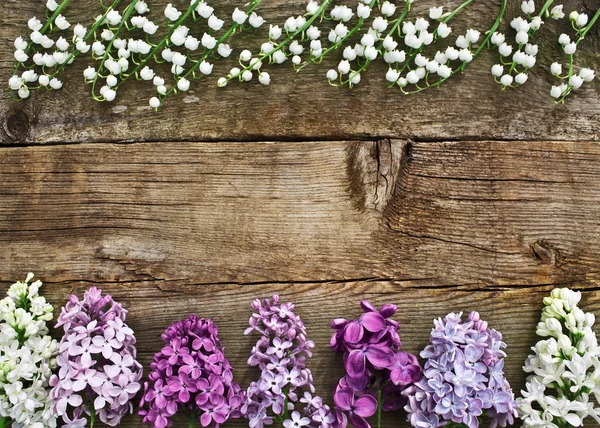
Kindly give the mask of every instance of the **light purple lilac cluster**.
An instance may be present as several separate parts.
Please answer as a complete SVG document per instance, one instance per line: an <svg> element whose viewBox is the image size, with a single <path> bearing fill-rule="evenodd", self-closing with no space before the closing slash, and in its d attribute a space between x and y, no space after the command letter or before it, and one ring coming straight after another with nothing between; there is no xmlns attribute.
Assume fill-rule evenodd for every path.
<svg viewBox="0 0 600 428"><path fill-rule="evenodd" d="M487 322L482 320L477 312L471 312L465 322L462 321L462 313L450 313L443 319L434 320L434 326L430 338L430 344L421 353L421 357L426 359L423 378L413 386L404 392L410 401L405 408L409 415L409 420L414 427L425 428L447 426L466 426L476 428L480 425L480 417L486 414L491 418L491 427L502 426L513 423L513 419L517 414L517 406L511 388L503 373L505 352L501 349L506 347L500 332L489 328Z"/></svg>
<svg viewBox="0 0 600 428"><path fill-rule="evenodd" d="M59 372L50 378L52 406L52 412L62 419L66 427L86 427L89 417L91 427L97 419L110 426L116 426L124 415L133 411L132 400L141 387L139 382L142 376L142 366L136 359L136 353L134 332L125 323L127 311L109 295L102 296L101 291L93 286L81 300L73 294L59 316L56 327L63 326L64 334L61 341L57 361Z"/></svg>
<svg viewBox="0 0 600 428"><path fill-rule="evenodd" d="M272 299L256 300L251 304L255 311L249 321L250 327L245 330L244 334L258 332L261 336L252 350L248 362L249 366L257 366L262 372L259 380L250 384L242 411L249 420L249 426L253 428L261 428L274 422L281 423L285 428L306 427L319 427L326 428L334 426L335 418L329 406L323 403L322 397L312 395L315 391L311 371L306 366L306 360L311 357L314 342L307 340L306 329L300 317L293 312L295 305L291 303L280 303L279 295L274 295Z"/></svg>
<svg viewBox="0 0 600 428"><path fill-rule="evenodd" d="M186 425L194 427L199 420L203 427L209 426L218 427L230 418L238 418L242 416L240 409L244 401L244 393L237 383L233 382L233 369L224 355L223 348L218 337L218 330L212 319L202 319L192 314L185 320L178 321L169 327L161 336L166 345L155 355L150 367L149 382L144 383L144 394L141 401L139 414L143 417L143 422L151 425L155 428L171 427L182 416Z"/></svg>
<svg viewBox="0 0 600 428"><path fill-rule="evenodd" d="M376 415L379 427L382 412L400 409L405 405L407 400L403 393L405 389L421 378L421 368L415 355L400 351L401 343L398 323L390 318L397 312L397 306L389 304L383 305L379 310L367 301L362 301L361 306L364 312L359 318L354 320L334 319L330 325L335 331L329 344L334 351L344 353L344 363L347 374L339 382L335 390L334 397L336 421L337 426L346 427L349 421L355 428L370 428L366 418Z"/></svg>

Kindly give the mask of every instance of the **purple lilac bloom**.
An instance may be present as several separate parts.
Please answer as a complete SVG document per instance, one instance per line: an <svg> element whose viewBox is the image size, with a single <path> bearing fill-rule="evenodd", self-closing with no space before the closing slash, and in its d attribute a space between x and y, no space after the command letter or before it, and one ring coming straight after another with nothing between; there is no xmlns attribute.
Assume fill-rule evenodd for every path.
<svg viewBox="0 0 600 428"><path fill-rule="evenodd" d="M451 313L443 319L434 320L434 326L430 338L430 344L421 353L421 357L426 359L423 376L418 382L403 392L408 399L408 403L405 407L412 425L420 428L433 428L449 425L457 425L475 428L479 428L479 418L484 414L491 418L491 428L513 424L513 419L517 414L515 399L509 384L505 378L503 372L505 352L501 350L506 347L499 332L489 329L487 323L480 319L478 312L472 312L466 321L462 322L462 313Z"/></svg>
<svg viewBox="0 0 600 428"><path fill-rule="evenodd" d="M52 387L51 396L53 402L52 411L57 417L61 417L66 426L86 426L89 417L91 426L97 418L109 426L116 426L125 414L133 412L132 400L141 387L139 382L142 376L142 366L136 359L136 353L134 332L125 323L127 311L109 295L102 296L99 289L92 287L81 301L76 295L72 295L68 303L63 307L56 326L64 328L64 335L60 344L60 353L57 359L59 370L58 375L53 375L49 381Z"/></svg>
<svg viewBox="0 0 600 428"><path fill-rule="evenodd" d="M335 412L336 421L333 425L337 427L346 427L349 421L355 428L371 428L366 419L381 411L386 412L400 409L408 402L403 392L421 377L421 368L415 355L400 351L399 323L391 319L398 309L395 305L387 304L378 309L365 300L360 304L364 312L357 320L334 319L330 326L335 330L330 343L331 348L335 351L344 353L346 376L339 381L334 394ZM382 402L378 403L377 397L381 397Z"/></svg>
<svg viewBox="0 0 600 428"><path fill-rule="evenodd" d="M191 315L185 320L179 321L169 327L161 337L166 346L156 353L150 367L149 382L144 383L144 394L141 401L139 414L143 417L143 423L149 424L156 428L174 427L173 417L177 414L183 415L189 426L194 426L198 420L203 427L218 427L231 418L238 418L242 416L240 410L244 400L244 393L237 383L233 382L233 369L224 355L222 346L218 337L218 330L213 321L209 319L200 319L195 315Z"/></svg>
<svg viewBox="0 0 600 428"><path fill-rule="evenodd" d="M274 295L272 299L256 300L252 303L252 308L256 311L249 320L249 327L244 334L258 332L261 336L252 350L248 365L257 366L262 372L259 380L250 384L242 411L249 421L249 426L259 428L277 422L287 428L301 427L314 428L319 427L326 428L336 426L336 417L319 396L313 396L315 391L311 371L306 366L306 359L311 357L314 343L306 339L306 330L301 318L294 313L294 303L280 304L278 295Z"/></svg>

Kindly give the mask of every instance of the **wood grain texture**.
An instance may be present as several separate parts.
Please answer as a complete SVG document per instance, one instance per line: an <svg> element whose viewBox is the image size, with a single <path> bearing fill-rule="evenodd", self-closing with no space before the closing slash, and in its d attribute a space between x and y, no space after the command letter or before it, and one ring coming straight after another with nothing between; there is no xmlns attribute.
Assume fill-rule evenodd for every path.
<svg viewBox="0 0 600 428"><path fill-rule="evenodd" d="M373 142L257 143L200 143L86 144L0 149L0 280L9 281L28 269L54 281L90 280L105 283L155 280L165 284L239 284L373 280L388 280L412 287L459 285L477 288L567 284L596 288L600 279L600 205L596 204L600 196L600 147L593 143L528 142L518 144L491 142L415 143L397 140Z"/></svg>
<svg viewBox="0 0 600 428"><path fill-rule="evenodd" d="M356 318L361 312L359 305L360 299L367 299L378 306L390 302L398 305L399 309L394 319L401 323L400 331L404 350L417 354L427 343L433 319L454 311L478 310L491 326L502 332L508 345L505 370L507 378L517 394L524 385L524 374L521 367L532 345L536 342L535 327L539 319L543 297L547 295L550 288L529 288L507 291L478 291L411 289L389 281L361 281L331 284L312 283L264 284L250 287L241 285L212 285L199 287L193 284L185 285L173 290L164 290L160 282L150 281L144 283L98 284L105 291L122 303L129 312L127 321L136 333L139 360L147 369L154 353L163 346L159 334L172 323L194 312L200 317L211 318L217 323L226 354L235 369L235 379L243 388L260 375L256 369L248 367L246 361L257 336L242 336L252 311L249 304L257 297L268 297L274 293L281 294L282 300L296 302L296 313L300 315L307 326L310 338L316 342L314 356L309 362L318 392L331 405L333 388L343 373L342 355L333 353L328 347L330 335L329 322L334 318ZM46 282L42 290L58 312L71 292L80 295L91 285L87 282ZM584 291L581 305L586 310L598 314L600 310L600 294L593 291ZM383 428L408 427L403 410L384 415ZM139 416L126 417L120 427L142 427ZM225 426L237 427L248 426L241 421L230 421ZM9 284L1 283L0 292L4 293ZM596 426L586 420L586 426Z"/></svg>
<svg viewBox="0 0 600 428"><path fill-rule="evenodd" d="M600 137L600 87L597 80L586 85L563 106L554 106L549 96L550 85L555 82L548 72L549 63L562 58L556 41L559 33L568 29L568 23L548 20L534 40L541 47L537 65L530 73L529 83L517 91L502 91L493 81L489 71L492 64L499 61L496 53L485 53L469 66L464 76L458 76L438 90L432 90L416 96L406 97L396 90L388 90L384 77L387 68L381 59L368 70L359 86L352 90L330 88L325 79L326 70L339 62L341 52L334 53L321 66L309 66L299 75L288 65L266 67L273 78L271 87L263 87L256 82L245 85L234 84L225 89L217 89L215 81L237 63L235 57L242 47L257 48L266 37L268 26L235 37L231 43L237 49L232 58L217 63L212 77L193 84L189 93L172 100L157 114L150 112L146 102L153 94L153 88L142 83L127 84L115 103L107 106L92 101L82 80L82 71L91 60L79 61L63 75L66 87L58 93L38 93L26 102L11 101L7 92L0 95L1 145L70 142L234 140L371 139L390 137L427 141L448 139L557 140L595 141ZM0 21L0 37L5 43L0 44L0 80L4 82L10 77L12 64L12 40L26 29L26 17L43 14L41 3L7 0ZM491 27L498 13L500 0L475 2L457 16L449 43L454 43L455 36L472 26L483 31ZM304 12L305 1L269 0L259 7L268 23L282 24L287 16ZM577 63L598 70L600 62L597 52L600 46L600 27L596 26L580 46ZM88 23L92 14L100 11L97 0L80 0L65 12L71 21ZM570 0L565 2L566 11L576 9L593 13L600 5L598 0ZM239 1L225 0L215 5L220 16L228 17ZM510 0L503 28L507 28L509 20L520 14L520 0ZM415 2L413 18L425 15L428 8L439 3L432 0ZM151 0L152 18L162 20L163 1ZM446 8L456 7L461 2L453 0L444 2ZM191 31L200 36L205 28L200 24ZM174 5L184 8L188 3L181 0Z"/></svg>

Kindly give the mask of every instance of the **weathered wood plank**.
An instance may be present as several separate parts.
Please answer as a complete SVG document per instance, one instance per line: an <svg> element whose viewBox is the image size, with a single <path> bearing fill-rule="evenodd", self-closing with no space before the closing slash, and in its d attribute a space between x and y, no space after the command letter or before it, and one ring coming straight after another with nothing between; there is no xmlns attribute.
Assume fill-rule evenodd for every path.
<svg viewBox="0 0 600 428"><path fill-rule="evenodd" d="M491 142L413 143L386 140L379 142L268 143L86 144L0 149L0 280L9 281L28 269L56 282L90 280L104 283L155 280L165 285L192 284L237 284L387 280L414 287L454 285L481 287L513 287L544 284L568 284L595 288L600 280L600 206L596 203L600 197L600 147L594 143L531 142L516 144Z"/></svg>
<svg viewBox="0 0 600 428"><path fill-rule="evenodd" d="M419 140L463 139L552 140L597 140L600 135L600 87L596 81L587 85L563 106L553 106L548 93L553 79L547 70L551 62L560 58L556 41L558 32L568 29L568 22L547 21L535 40L541 47L537 66L531 71L529 82L519 91L500 91L489 73L491 65L498 61L497 54L485 53L470 66L464 76L458 76L440 89L409 97L387 87L384 77L386 66L379 60L364 76L363 83L353 90L339 90L328 85L324 78L326 70L338 62L341 52L334 54L322 65L308 67L298 75L288 66L267 66L274 82L267 88L254 84L217 89L215 81L235 64L235 59L218 62L210 81L195 82L188 94L172 100L158 113L154 114L145 107L154 89L141 83L126 86L114 105L93 103L82 81L83 63L75 64L64 76L65 88L58 93L38 93L26 102L13 102L5 92L0 97L0 118L4 122L0 132L0 144L19 144L62 142L208 140L366 139L385 137L413 138ZM43 12L41 3L7 0L0 22L0 38L7 42L0 45L0 81L6 81L11 74L12 40L26 29L26 18ZM456 18L453 41L456 35L472 26L484 31L490 27L498 13L500 0L474 3ZM264 1L259 9L269 23L282 23L289 14L303 13L305 1ZM600 64L597 54L600 43L600 27L596 26L579 48L579 63L598 69ZM71 6L66 15L74 22L89 19L99 7L96 0L81 0ZM268 26L233 39L235 47L258 47L265 38ZM598 0L566 1L566 10L577 9L592 12L599 7ZM227 16L239 2L227 0L215 5L222 16ZM415 16L421 16L430 7L439 3L432 0L415 2ZM151 0L152 16L157 22L162 19L163 1ZM519 13L520 0L511 0L504 25ZM461 3L457 0L443 2L448 9ZM193 29L201 35L203 28Z"/></svg>
<svg viewBox="0 0 600 428"><path fill-rule="evenodd" d="M505 291L464 291L454 288L448 290L407 288L396 282L362 281L333 284L308 283L264 284L251 287L236 285L197 286L193 284L181 284L178 288L164 289L161 282L149 281L143 283L95 284L124 304L128 312L128 323L135 330L140 361L146 368L161 345L160 334L171 323L192 313L214 319L218 326L227 356L236 370L235 378L244 388L258 375L257 370L248 367L246 361L256 336L242 336L251 312L250 303L256 297L267 297L274 293L279 293L284 301L294 301L297 306L296 310L306 323L310 338L316 342L314 357L310 362L318 392L331 404L333 387L343 372L341 355L330 352L328 347L330 335L329 322L333 317L356 318L360 313L359 300L366 299L377 305L396 303L400 309L394 319L400 322L403 350L418 353L427 343L433 319L450 312L478 310L491 326L502 332L507 343L506 375L517 395L524 384L524 374L520 369L536 338L535 327L539 319L543 296L547 295L551 287L536 287ZM39 277L46 281L42 291L54 306L57 314L71 292L81 295L91 284L87 282L69 282L57 283L50 277ZM600 293L591 290L583 292L582 308L598 315L600 311ZM384 427L407 427L404 411L384 416ZM139 417L131 416L120 426L141 427ZM0 283L0 293L5 294L8 283ZM243 422L230 422L227 426L244 426ZM414 302L419 302L417 311Z"/></svg>

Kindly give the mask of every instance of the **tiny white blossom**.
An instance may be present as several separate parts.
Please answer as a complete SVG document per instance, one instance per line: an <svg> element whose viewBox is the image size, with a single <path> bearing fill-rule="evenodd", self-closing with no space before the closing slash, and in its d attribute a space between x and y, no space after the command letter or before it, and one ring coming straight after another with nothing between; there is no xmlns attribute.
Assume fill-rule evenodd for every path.
<svg viewBox="0 0 600 428"><path fill-rule="evenodd" d="M331 69L329 71L328 69L327 75L326 75L328 80L330 81L337 80L338 76L337 70Z"/></svg>
<svg viewBox="0 0 600 428"><path fill-rule="evenodd" d="M208 23L209 27L215 31L219 31L223 26L225 21L220 19L215 16L216 15L211 15L208 19Z"/></svg>
<svg viewBox="0 0 600 428"><path fill-rule="evenodd" d="M180 91L185 92L189 90L190 85L190 81L184 78L182 78L177 81L177 87Z"/></svg>
<svg viewBox="0 0 600 428"><path fill-rule="evenodd" d="M561 19L565 17L565 15L563 11L563 6L562 4L553 7L550 12L550 16L554 19L556 20Z"/></svg>
<svg viewBox="0 0 600 428"><path fill-rule="evenodd" d="M209 62L205 60L201 62L199 68L202 74L203 73L205 75L210 75L212 72L213 68L213 64L209 63Z"/></svg>
<svg viewBox="0 0 600 428"><path fill-rule="evenodd" d="M449 36L452 30L450 26L443 22L438 25L437 29L437 33L440 38L445 38Z"/></svg>
<svg viewBox="0 0 600 428"><path fill-rule="evenodd" d="M282 35L282 31L280 27L276 25L270 25L269 32L269 38L274 41L278 40L281 36Z"/></svg>
<svg viewBox="0 0 600 428"><path fill-rule="evenodd" d="M260 72L258 79L261 84L266 86L270 84L270 75L266 72L262 72L261 74Z"/></svg>
<svg viewBox="0 0 600 428"><path fill-rule="evenodd" d="M217 49L217 51L221 57L226 58L230 56L232 52L230 45L226 44L220 44Z"/></svg>
<svg viewBox="0 0 600 428"><path fill-rule="evenodd" d="M503 86L510 86L513 82L513 76L509 75L510 74L506 74L501 77L500 82Z"/></svg>
<svg viewBox="0 0 600 428"><path fill-rule="evenodd" d="M149 103L150 107L154 108L155 109L159 108L161 104L160 100L156 97L152 97L151 99L150 97Z"/></svg>
<svg viewBox="0 0 600 428"><path fill-rule="evenodd" d="M443 12L443 7L433 7L429 9L429 17L434 20L437 20L442 16Z"/></svg>
<svg viewBox="0 0 600 428"><path fill-rule="evenodd" d="M212 36L204 32L201 42L204 47L208 49L213 49L216 45L217 40Z"/></svg>
<svg viewBox="0 0 600 428"><path fill-rule="evenodd" d="M525 73L520 73L515 76L515 82L520 85L524 84L527 80L528 79L528 75Z"/></svg>
<svg viewBox="0 0 600 428"><path fill-rule="evenodd" d="M392 3L390 1L387 1L383 2L380 9L383 16L389 17L393 15L395 12L396 6Z"/></svg>
<svg viewBox="0 0 600 428"><path fill-rule="evenodd" d="M91 66L89 66L84 70L83 74L86 80L93 80L96 76L97 74L95 68Z"/></svg>
<svg viewBox="0 0 600 428"><path fill-rule="evenodd" d="M70 23L67 20L63 15L59 14L55 19L55 21L54 22L57 27L62 30L65 30L70 27Z"/></svg>
<svg viewBox="0 0 600 428"><path fill-rule="evenodd" d="M499 77L503 75L504 71L504 69L503 65L499 64L495 64L492 68L491 70L491 74L495 77Z"/></svg>
<svg viewBox="0 0 600 428"><path fill-rule="evenodd" d="M239 25L241 25L245 23L248 17L245 12L236 7L236 8L232 14L232 17L233 21Z"/></svg>
<svg viewBox="0 0 600 428"><path fill-rule="evenodd" d="M181 17L182 13L170 3L165 7L164 13L165 17L171 21L175 22L176 21Z"/></svg>
<svg viewBox="0 0 600 428"><path fill-rule="evenodd" d="M57 0L47 0L46 4L46 8L52 12L56 11L59 5L58 4L56 1Z"/></svg>
<svg viewBox="0 0 600 428"><path fill-rule="evenodd" d="M342 60L338 65L338 71L342 74L348 74L350 71L350 64L348 60Z"/></svg>
<svg viewBox="0 0 600 428"><path fill-rule="evenodd" d="M568 55L571 55L575 53L577 49L577 46L575 42L573 42L566 44L563 48L564 52Z"/></svg>
<svg viewBox="0 0 600 428"><path fill-rule="evenodd" d="M558 76L562 74L562 65L556 62L554 62L553 64L552 62L550 69L551 73L555 76Z"/></svg>
<svg viewBox="0 0 600 428"><path fill-rule="evenodd" d="M563 45L564 46L570 43L571 42L570 38L567 34L563 33L559 36L558 40L559 44Z"/></svg>
<svg viewBox="0 0 600 428"><path fill-rule="evenodd" d="M40 20L35 17L32 17L28 22L28 26L31 31L39 31L41 30L43 26Z"/></svg>
<svg viewBox="0 0 600 428"><path fill-rule="evenodd" d="M261 27L264 23L265 21L263 17L256 14L256 12L252 12L249 18L249 22L252 27L257 28Z"/></svg>

